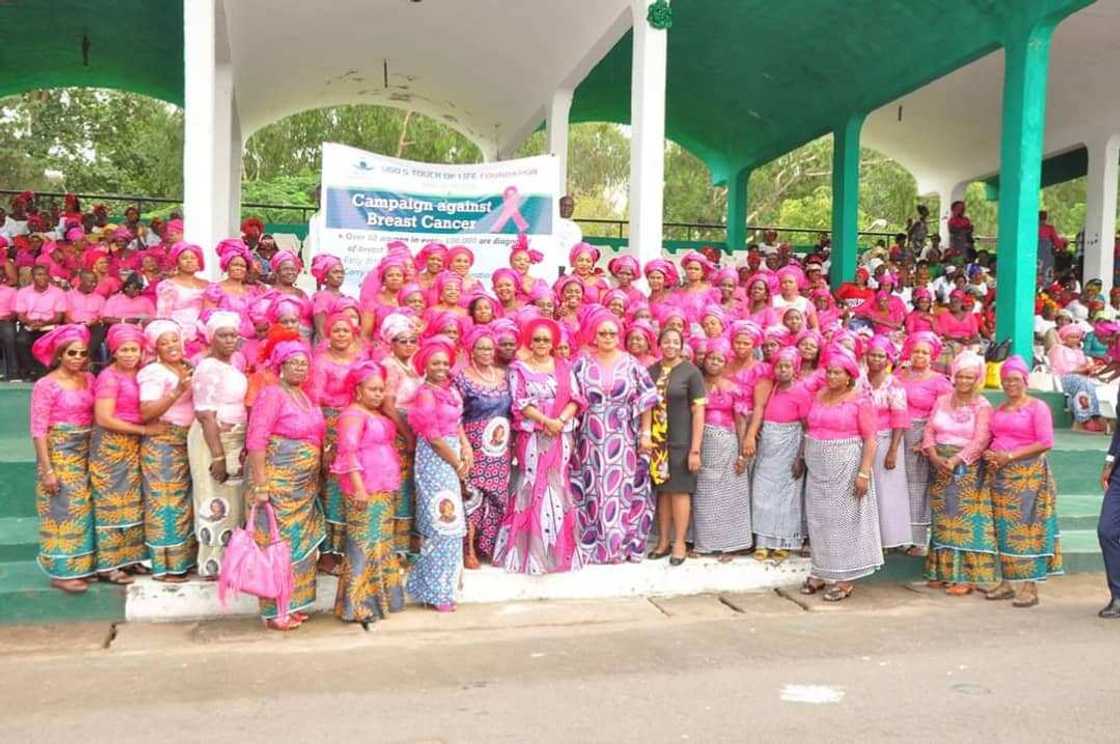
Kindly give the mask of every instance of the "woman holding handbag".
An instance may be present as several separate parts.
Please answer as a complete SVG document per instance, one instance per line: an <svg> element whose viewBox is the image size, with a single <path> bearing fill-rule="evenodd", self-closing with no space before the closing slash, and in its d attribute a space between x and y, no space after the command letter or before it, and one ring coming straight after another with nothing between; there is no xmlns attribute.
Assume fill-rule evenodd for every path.
<svg viewBox="0 0 1120 744"><path fill-rule="evenodd" d="M318 550L326 535L324 516L317 506L321 451L325 427L321 409L311 401L301 388L310 370L310 349L303 341L282 341L273 348L268 362L278 374L280 381L261 390L251 410L246 436L251 486L250 494L259 504L270 503L275 513L282 539L290 544L293 577L289 616L278 610L275 600L261 599L261 615L270 629L284 631L296 628L308 617L304 612L315 600ZM266 547L270 540L267 509L256 513L255 535L259 546Z"/></svg>

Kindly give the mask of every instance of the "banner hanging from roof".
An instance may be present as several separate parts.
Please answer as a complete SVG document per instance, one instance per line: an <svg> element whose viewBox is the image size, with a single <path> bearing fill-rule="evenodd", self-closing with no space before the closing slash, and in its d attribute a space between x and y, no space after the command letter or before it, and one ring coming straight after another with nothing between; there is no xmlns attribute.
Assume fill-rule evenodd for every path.
<svg viewBox="0 0 1120 744"><path fill-rule="evenodd" d="M526 232L531 246L546 255L544 265L533 270L538 277L556 276L563 258L556 248L552 230L558 218L557 161L550 155L505 161L465 165L443 165L400 160L333 143L322 144L321 221L312 251L339 256L347 270L343 291L356 297L363 278L385 254L388 243L403 240L415 255L426 243L437 242L450 246L465 245L476 255L471 274L487 280L493 271L508 264L509 248L520 232Z"/></svg>

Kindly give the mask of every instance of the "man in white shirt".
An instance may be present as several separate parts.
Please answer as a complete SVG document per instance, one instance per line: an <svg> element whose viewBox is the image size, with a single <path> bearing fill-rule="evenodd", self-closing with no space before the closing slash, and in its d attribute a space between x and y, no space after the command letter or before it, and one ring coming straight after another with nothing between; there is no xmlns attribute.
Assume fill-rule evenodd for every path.
<svg viewBox="0 0 1120 744"><path fill-rule="evenodd" d="M571 218L574 212L575 203L572 195L566 194L559 199L559 218L553 232L559 247L565 256L572 246L583 241L582 230Z"/></svg>
<svg viewBox="0 0 1120 744"><path fill-rule="evenodd" d="M12 212L6 215L0 228L0 235L10 240L19 235L25 235L29 232L27 223L28 218L25 211L25 205L23 201L20 197L16 197L12 202Z"/></svg>
<svg viewBox="0 0 1120 744"><path fill-rule="evenodd" d="M776 231L772 230L765 230L763 237L763 242L758 245L759 249L765 257L779 252L781 243L778 240L778 235Z"/></svg>

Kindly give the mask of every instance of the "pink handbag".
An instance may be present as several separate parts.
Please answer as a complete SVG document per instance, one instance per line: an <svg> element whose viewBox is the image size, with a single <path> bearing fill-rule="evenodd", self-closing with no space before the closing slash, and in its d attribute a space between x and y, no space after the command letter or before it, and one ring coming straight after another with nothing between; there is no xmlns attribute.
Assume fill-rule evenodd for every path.
<svg viewBox="0 0 1120 744"><path fill-rule="evenodd" d="M257 504L254 499L247 522L248 527L234 530L224 553L218 581L219 601L226 607L228 592L238 593L242 592L262 598L276 600L278 619L283 620L287 618L293 587L293 577L290 546L280 536L273 507L267 501L263 506L268 517L270 532L270 544L265 548L259 547L253 536Z"/></svg>

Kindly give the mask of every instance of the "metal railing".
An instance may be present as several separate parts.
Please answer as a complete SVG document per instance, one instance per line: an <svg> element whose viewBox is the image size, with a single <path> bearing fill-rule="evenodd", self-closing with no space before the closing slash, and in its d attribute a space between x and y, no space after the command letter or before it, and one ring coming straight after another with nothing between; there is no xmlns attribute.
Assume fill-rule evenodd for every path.
<svg viewBox="0 0 1120 744"><path fill-rule="evenodd" d="M121 215L130 206L136 206L142 215L148 208L174 206L182 207L182 197L162 197L134 195L74 193L87 209L93 203L105 203L112 213ZM298 222L307 222L310 216L319 209L318 205L307 205L273 204L253 202L242 202L242 210L263 210L298 213ZM66 194L59 192L35 192L36 201L40 206L61 205ZM20 194L23 190L0 189L0 195L8 197ZM112 205L121 205L118 210L113 210Z"/></svg>

